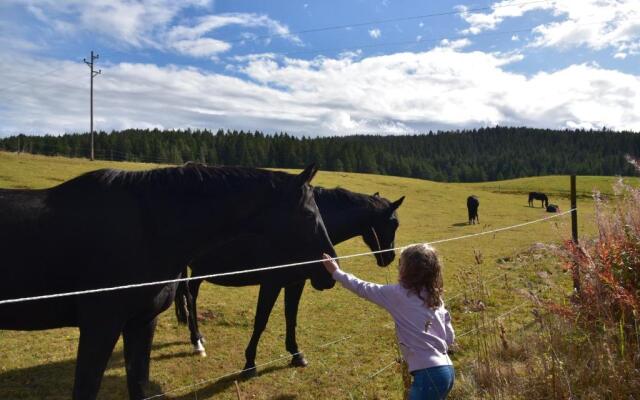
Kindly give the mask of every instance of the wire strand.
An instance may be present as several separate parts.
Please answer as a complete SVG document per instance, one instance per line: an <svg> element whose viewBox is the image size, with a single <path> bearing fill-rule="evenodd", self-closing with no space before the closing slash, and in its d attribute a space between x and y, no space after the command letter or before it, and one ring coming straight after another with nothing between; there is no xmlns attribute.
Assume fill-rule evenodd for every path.
<svg viewBox="0 0 640 400"><path fill-rule="evenodd" d="M455 15L461 15L467 13L476 13L482 11L486 11L510 7L517 7L539 3L546 3L555 2L555 0L536 0L525 2L494 6L488 6L452 11L445 11L418 15L375 20L346 24L326 26L301 30L290 32L258 36L247 38L242 38L227 40L224 42L231 43L235 43L251 41L256 41L264 39L271 39L281 37L290 37L294 35L321 32L374 25L377 24L382 24L423 19Z"/></svg>
<svg viewBox="0 0 640 400"><path fill-rule="evenodd" d="M104 288L92 289L60 293L1 300L0 305L73 296L99 293L152 286L169 284L220 277L268 271L312 264L317 263L322 263L322 259L313 260L252 269L246 269L242 270L181 278L125 285ZM537 223L560 217L568 214L576 209L572 209L565 212L523 223L487 231L450 238L426 242L428 244L437 244L471 238L504 231ZM400 250L413 245L422 243L415 243L409 245L382 250L367 252L335 257L334 260L341 260L375 254Z"/></svg>

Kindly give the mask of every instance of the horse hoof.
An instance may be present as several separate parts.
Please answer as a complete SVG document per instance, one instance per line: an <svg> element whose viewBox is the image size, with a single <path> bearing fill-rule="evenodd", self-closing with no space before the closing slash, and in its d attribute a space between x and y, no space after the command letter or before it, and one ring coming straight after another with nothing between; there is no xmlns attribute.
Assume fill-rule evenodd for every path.
<svg viewBox="0 0 640 400"><path fill-rule="evenodd" d="M302 354L293 355L290 365L294 367L306 367L308 364L307 360L306 360Z"/></svg>
<svg viewBox="0 0 640 400"><path fill-rule="evenodd" d="M193 349L194 353L198 353L201 357L206 357L206 350L202 343L202 340L200 339L193 345Z"/></svg>
<svg viewBox="0 0 640 400"><path fill-rule="evenodd" d="M240 374L240 378L244 380L253 378L253 377L257 376L257 371L256 367L251 367L253 368L245 368Z"/></svg>

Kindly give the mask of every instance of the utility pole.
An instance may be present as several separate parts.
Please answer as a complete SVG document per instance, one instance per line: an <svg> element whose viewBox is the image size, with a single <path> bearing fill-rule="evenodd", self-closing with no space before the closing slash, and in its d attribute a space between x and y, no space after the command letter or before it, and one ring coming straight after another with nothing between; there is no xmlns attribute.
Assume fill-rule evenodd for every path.
<svg viewBox="0 0 640 400"><path fill-rule="evenodd" d="M90 160L93 161L94 159L94 140L93 117L93 81L95 76L101 74L101 70L95 71L94 68L94 63L99 57L98 53L94 55L93 49L91 52L90 61L84 60L84 61L90 68L90 135L91 139L90 150Z"/></svg>

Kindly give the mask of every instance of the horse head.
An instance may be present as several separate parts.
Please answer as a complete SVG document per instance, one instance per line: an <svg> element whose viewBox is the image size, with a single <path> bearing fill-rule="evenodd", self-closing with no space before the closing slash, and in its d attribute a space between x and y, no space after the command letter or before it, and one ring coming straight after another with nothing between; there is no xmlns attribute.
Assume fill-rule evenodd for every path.
<svg viewBox="0 0 640 400"><path fill-rule="evenodd" d="M393 249L395 245L395 234L399 226L399 222L397 214L397 210L404 201L404 196L393 202L383 198L376 192L371 198L378 206L369 222L363 228L362 236L364 241L368 247L377 251L384 250ZM395 251L382 251L375 254L377 264L381 267L387 266L395 259Z"/></svg>

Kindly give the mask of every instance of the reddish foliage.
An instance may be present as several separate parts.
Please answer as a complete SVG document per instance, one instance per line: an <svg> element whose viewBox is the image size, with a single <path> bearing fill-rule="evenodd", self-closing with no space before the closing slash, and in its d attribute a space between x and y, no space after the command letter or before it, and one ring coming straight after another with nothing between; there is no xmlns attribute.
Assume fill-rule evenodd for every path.
<svg viewBox="0 0 640 400"><path fill-rule="evenodd" d="M580 290L573 294L570 310L557 304L547 304L548 308L555 313L570 318L577 317L578 321L586 325L594 321L617 323L621 321L633 322L640 309L640 207L638 207L640 196L640 189L620 184L620 195L613 204L603 202L596 197L599 238L593 243L586 245L578 245L569 240L564 244L566 259L564 267L572 272L575 284L579 285Z"/></svg>

